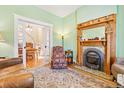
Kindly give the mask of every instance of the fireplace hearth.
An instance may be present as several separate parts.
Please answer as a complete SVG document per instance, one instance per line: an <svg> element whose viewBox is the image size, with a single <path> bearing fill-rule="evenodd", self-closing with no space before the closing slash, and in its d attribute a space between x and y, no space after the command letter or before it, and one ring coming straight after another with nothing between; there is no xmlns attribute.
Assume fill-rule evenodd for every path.
<svg viewBox="0 0 124 93"><path fill-rule="evenodd" d="M84 66L88 67L89 68L101 71L104 71L104 53L100 50L96 48L89 48L85 49L83 57L85 58L83 58L84 60Z"/></svg>

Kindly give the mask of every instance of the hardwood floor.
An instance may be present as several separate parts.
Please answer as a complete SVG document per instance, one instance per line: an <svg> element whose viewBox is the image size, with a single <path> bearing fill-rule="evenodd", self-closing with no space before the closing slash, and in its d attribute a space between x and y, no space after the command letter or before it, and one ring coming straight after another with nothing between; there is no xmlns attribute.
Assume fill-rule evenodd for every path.
<svg viewBox="0 0 124 93"><path fill-rule="evenodd" d="M48 64L49 63L48 59L46 62L45 59L41 58L37 59L33 59L35 60L28 59L27 61L27 64L26 64L28 68L31 68L38 67L42 65Z"/></svg>

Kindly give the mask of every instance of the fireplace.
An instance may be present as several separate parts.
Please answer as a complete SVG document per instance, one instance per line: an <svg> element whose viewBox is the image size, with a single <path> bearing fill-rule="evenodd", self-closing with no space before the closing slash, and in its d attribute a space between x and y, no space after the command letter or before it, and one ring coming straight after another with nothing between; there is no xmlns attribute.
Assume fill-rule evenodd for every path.
<svg viewBox="0 0 124 93"><path fill-rule="evenodd" d="M88 48L84 50L84 53L83 57L84 61L82 62L84 62L84 66L88 67L89 68L101 71L104 71L104 54L100 49L94 48Z"/></svg>

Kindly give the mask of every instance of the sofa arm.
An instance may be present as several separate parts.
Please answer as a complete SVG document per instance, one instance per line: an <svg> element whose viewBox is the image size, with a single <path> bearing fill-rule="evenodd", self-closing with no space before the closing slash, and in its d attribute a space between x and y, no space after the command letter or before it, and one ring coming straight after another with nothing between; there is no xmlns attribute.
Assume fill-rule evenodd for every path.
<svg viewBox="0 0 124 93"><path fill-rule="evenodd" d="M0 77L6 76L7 74L20 73L22 70L24 73L24 65L22 64L19 64L12 66L1 69L0 70Z"/></svg>
<svg viewBox="0 0 124 93"><path fill-rule="evenodd" d="M22 63L22 59L20 58L7 58L9 59L4 59L0 60L0 69L1 69L11 66L18 64L21 64Z"/></svg>
<svg viewBox="0 0 124 93"><path fill-rule="evenodd" d="M0 88L33 88L34 86L34 79L32 73L24 73L20 74L16 74L5 76L7 77L0 78Z"/></svg>

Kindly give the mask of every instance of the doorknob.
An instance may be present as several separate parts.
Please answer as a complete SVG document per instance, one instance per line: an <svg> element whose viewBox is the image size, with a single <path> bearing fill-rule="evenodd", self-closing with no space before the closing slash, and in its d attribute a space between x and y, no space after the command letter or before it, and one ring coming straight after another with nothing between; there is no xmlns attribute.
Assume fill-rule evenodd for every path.
<svg viewBox="0 0 124 93"><path fill-rule="evenodd" d="M26 49L26 46L23 48Z"/></svg>

